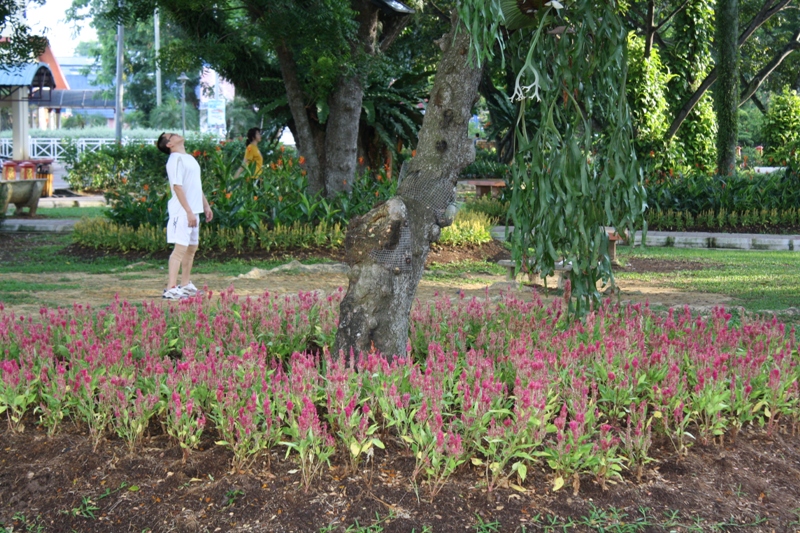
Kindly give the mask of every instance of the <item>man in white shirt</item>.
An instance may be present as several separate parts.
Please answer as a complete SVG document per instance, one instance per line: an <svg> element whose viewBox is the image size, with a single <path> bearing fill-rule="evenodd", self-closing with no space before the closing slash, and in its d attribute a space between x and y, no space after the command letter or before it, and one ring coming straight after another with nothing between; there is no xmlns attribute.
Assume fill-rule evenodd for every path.
<svg viewBox="0 0 800 533"><path fill-rule="evenodd" d="M156 144L160 151L169 155L166 167L172 195L168 203L169 220L167 227L167 242L175 245L169 260L169 275L168 286L163 293L164 299L178 299L195 295L198 291L190 279L191 271L199 240L199 214L204 212L207 223L213 219L213 214L202 189L201 174L200 167L194 157L186 153L183 136L172 133L162 133ZM179 270L181 274L181 285L177 284Z"/></svg>

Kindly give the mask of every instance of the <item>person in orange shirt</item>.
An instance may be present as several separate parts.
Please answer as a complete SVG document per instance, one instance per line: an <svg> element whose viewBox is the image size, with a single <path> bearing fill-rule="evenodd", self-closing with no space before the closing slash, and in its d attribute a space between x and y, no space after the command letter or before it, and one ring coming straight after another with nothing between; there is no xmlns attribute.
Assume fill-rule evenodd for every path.
<svg viewBox="0 0 800 533"><path fill-rule="evenodd" d="M254 164L255 166L253 176L257 177L260 175L263 164L263 158L258 148L258 144L261 140L261 130L258 128L250 128L247 133L247 140L244 158L242 165L235 173L234 178L238 178L242 171L249 165Z"/></svg>

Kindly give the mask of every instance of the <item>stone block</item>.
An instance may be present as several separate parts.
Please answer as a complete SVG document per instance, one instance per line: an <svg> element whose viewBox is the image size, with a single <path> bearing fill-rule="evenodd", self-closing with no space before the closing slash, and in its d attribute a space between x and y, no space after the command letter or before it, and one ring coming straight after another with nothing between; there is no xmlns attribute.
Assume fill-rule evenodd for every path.
<svg viewBox="0 0 800 533"><path fill-rule="evenodd" d="M714 238L713 239L713 247L721 249L746 250L751 249L752 239L748 238L732 236L719 236Z"/></svg>
<svg viewBox="0 0 800 533"><path fill-rule="evenodd" d="M708 248L710 238L706 237L686 236L679 235L674 237L674 246L678 248Z"/></svg>
<svg viewBox="0 0 800 533"><path fill-rule="evenodd" d="M787 238L752 238L752 249L755 250L780 251L788 251L790 248L790 240Z"/></svg>

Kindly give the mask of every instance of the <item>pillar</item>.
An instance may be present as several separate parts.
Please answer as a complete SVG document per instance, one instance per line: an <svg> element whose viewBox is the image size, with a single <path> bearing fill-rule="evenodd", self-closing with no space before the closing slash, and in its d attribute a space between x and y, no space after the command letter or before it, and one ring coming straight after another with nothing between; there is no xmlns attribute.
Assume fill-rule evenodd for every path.
<svg viewBox="0 0 800 533"><path fill-rule="evenodd" d="M13 125L13 145L12 156L13 160L24 160L29 158L29 116L28 93L27 87L19 86L14 89L11 105L11 110Z"/></svg>

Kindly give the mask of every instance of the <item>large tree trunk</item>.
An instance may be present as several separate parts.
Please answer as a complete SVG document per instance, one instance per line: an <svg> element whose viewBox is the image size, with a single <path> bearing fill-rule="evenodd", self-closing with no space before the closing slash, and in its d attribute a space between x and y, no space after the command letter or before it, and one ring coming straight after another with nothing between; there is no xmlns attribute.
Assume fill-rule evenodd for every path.
<svg viewBox="0 0 800 533"><path fill-rule="evenodd" d="M325 150L327 166L325 174L325 185L327 197L331 198L340 192L350 190L356 169L359 125L364 91L358 76L353 76L348 79L341 80L329 100L329 106L330 112L327 123L325 139Z"/></svg>
<svg viewBox="0 0 800 533"><path fill-rule="evenodd" d="M297 66L291 51L286 45L279 45L276 50L287 95L288 102L295 125L296 142L300 152L305 158L309 193L315 194L324 190L324 159L319 158L321 153L318 148L313 129L306 110L305 97L299 82L297 72Z"/></svg>
<svg viewBox="0 0 800 533"><path fill-rule="evenodd" d="M408 336L410 311L432 242L438 240L442 228L451 224L455 213L455 186L459 172L474 160L474 148L468 136L468 121L477 98L477 89L482 71L468 60L469 34L463 29L454 37L459 20L454 16L451 32L444 36L440 42L443 52L421 131L416 156L402 168L397 196L374 208L369 213L350 222L345 243L347 261L351 267L347 294L342 302L335 351L365 352L374 349L389 357L405 353Z"/></svg>
<svg viewBox="0 0 800 533"><path fill-rule="evenodd" d="M717 144L717 170L720 175L727 176L734 174L735 170L736 147L738 140L738 118L737 113L739 101L738 86L738 48L737 44L738 26L738 0L717 0L715 45L717 49L717 69L719 73L714 93L714 107L716 112L718 125Z"/></svg>

